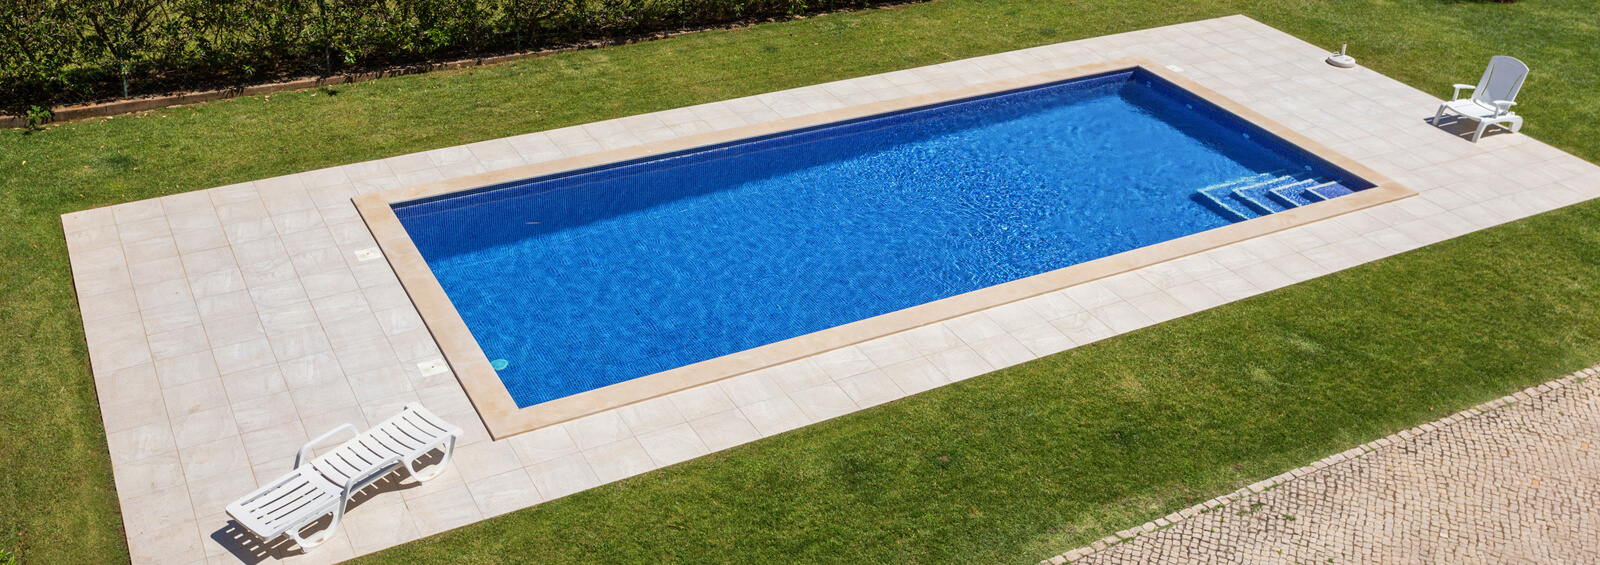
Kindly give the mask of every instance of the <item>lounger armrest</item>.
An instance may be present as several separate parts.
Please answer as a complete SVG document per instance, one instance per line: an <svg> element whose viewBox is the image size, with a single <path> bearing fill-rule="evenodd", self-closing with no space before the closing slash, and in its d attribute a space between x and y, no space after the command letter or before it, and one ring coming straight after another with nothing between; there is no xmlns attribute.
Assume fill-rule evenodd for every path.
<svg viewBox="0 0 1600 565"><path fill-rule="evenodd" d="M294 468L299 468L304 461L306 461L312 449L339 433L345 431L349 431L353 436L359 433L353 425L346 423L340 425L316 438L304 444L298 452L294 464Z"/></svg>
<svg viewBox="0 0 1600 565"><path fill-rule="evenodd" d="M409 402L404 405L403 409L417 413L429 421L437 425L443 429L449 434L459 439L464 437L464 432L461 428L450 423L440 418L424 408L421 404L414 402Z"/></svg>
<svg viewBox="0 0 1600 565"><path fill-rule="evenodd" d="M1516 105L1516 102L1503 100L1497 100L1493 102L1497 106L1497 111L1494 117L1499 117L1509 113L1510 107Z"/></svg>
<svg viewBox="0 0 1600 565"><path fill-rule="evenodd" d="M1460 94L1462 90L1475 90L1476 87L1473 85L1461 84L1454 84L1453 86L1455 90L1453 96L1452 100L1457 100L1460 98Z"/></svg>

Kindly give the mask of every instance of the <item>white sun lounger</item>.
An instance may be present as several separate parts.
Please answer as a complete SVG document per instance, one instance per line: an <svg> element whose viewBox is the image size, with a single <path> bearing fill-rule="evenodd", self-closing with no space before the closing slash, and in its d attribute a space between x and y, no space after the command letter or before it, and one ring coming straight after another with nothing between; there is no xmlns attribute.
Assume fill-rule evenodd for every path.
<svg viewBox="0 0 1600 565"><path fill-rule="evenodd" d="M1452 101L1441 104L1432 123L1437 126L1447 110L1465 118L1476 121L1478 125L1471 141L1476 143L1490 125L1508 123L1511 132L1518 132L1523 122L1521 117L1510 111L1510 107L1516 104L1515 99L1529 72L1529 68L1519 60L1506 56L1494 56L1491 60L1478 85L1454 84L1455 91ZM1460 99L1461 90L1473 90L1472 96L1466 99Z"/></svg>
<svg viewBox="0 0 1600 565"><path fill-rule="evenodd" d="M306 462L314 447L342 432L357 433L354 425L343 424L303 445L295 459L293 471L226 506L226 513L265 542L286 534L306 551L329 540L341 522L348 502L354 494L403 466L420 482L436 478L450 461L456 442L463 434L461 429L446 422L415 403L407 403L400 413L316 459ZM443 459L424 473L416 472L416 460L436 449L443 449ZM309 538L302 537L301 531L331 512L332 520L323 531Z"/></svg>

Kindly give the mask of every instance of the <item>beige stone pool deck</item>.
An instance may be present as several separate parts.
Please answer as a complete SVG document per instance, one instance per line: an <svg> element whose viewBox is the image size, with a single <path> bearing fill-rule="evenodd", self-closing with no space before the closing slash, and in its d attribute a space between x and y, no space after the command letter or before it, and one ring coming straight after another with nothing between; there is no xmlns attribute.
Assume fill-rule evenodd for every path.
<svg viewBox="0 0 1600 565"><path fill-rule="evenodd" d="M1520 134L1494 133L1476 144L1427 123L1440 100L1365 68L1342 70L1323 63L1324 50L1240 15L1037 48L309 172L74 213L62 217L131 552L135 563L336 562L840 415L1484 228L1600 196L1600 168ZM386 260L359 254L376 246L350 199L365 194L1131 56L1150 59L1417 191L1417 196L1159 264L501 440L491 440L453 374L420 368L441 358L438 348ZM262 547L230 526L222 507L285 471L302 441L344 422L363 428L394 413L405 402L418 402L468 431L450 471L417 488L392 487L351 509L338 536L309 555Z"/></svg>

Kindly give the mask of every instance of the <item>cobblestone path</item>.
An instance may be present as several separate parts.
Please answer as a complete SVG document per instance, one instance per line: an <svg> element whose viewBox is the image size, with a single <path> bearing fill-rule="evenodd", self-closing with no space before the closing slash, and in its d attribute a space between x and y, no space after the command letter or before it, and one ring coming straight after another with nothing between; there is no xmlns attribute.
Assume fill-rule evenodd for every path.
<svg viewBox="0 0 1600 565"><path fill-rule="evenodd" d="M1044 563L1125 564L1174 563L1453 563L1600 564L1600 375L1600 371L1587 370L1339 455L1152 523L1123 532Z"/></svg>

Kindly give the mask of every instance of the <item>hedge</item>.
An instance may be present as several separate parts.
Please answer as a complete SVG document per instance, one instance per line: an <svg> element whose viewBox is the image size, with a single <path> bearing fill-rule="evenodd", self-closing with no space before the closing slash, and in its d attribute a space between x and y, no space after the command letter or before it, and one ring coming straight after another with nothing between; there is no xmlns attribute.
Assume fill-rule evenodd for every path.
<svg viewBox="0 0 1600 565"><path fill-rule="evenodd" d="M129 96L266 82L290 77L350 72L463 57L499 53L723 23L885 3L894 0L8 0L0 3L0 112L23 114L30 108L95 101Z"/></svg>

